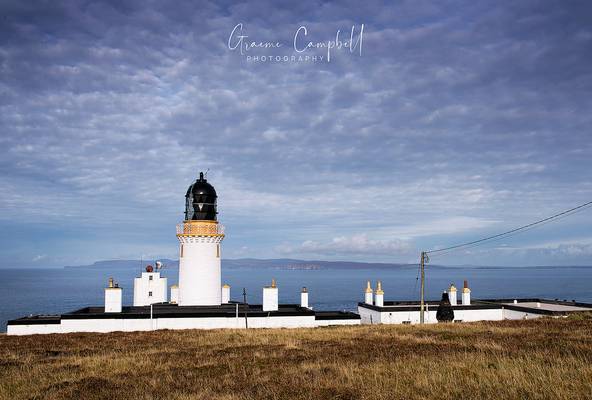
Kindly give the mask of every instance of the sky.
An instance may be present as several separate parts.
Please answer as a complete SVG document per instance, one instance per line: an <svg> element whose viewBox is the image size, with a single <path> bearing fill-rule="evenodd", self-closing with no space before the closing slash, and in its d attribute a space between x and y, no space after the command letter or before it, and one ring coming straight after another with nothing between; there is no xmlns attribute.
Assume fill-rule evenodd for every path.
<svg viewBox="0 0 592 400"><path fill-rule="evenodd" d="M178 258L175 225L183 220L185 191L203 170L217 190L220 222L226 226L223 258L288 258L416 263L420 251L437 249L511 229L592 200L592 24L592 3L585 1L436 1L262 2L148 1L1 1L0 12L0 263L5 267L81 265L104 259ZM592 265L592 209L510 238L432 258L432 263L490 265ZM340 47L326 50L339 31Z"/></svg>

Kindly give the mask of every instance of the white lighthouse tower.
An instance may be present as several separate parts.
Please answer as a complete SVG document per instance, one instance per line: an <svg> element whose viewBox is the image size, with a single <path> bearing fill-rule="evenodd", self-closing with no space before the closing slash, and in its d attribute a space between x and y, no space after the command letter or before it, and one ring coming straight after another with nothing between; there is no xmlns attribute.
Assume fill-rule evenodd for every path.
<svg viewBox="0 0 592 400"><path fill-rule="evenodd" d="M221 243L224 238L224 227L217 222L217 195L214 187L207 182L202 171L199 178L189 188L186 195L185 221L177 226L177 234L180 244L179 279L179 287L178 302L179 306L212 305L221 305Z"/></svg>

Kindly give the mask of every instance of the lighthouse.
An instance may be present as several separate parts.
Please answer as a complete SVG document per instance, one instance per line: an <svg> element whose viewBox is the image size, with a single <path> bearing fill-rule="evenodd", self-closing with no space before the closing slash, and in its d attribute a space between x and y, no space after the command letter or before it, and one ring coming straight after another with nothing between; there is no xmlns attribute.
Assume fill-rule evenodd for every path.
<svg viewBox="0 0 592 400"><path fill-rule="evenodd" d="M213 186L208 183L202 171L199 178L187 189L185 207L185 215L183 223L177 225L177 236L180 242L179 259L179 285L178 302L179 306L221 305L221 243L224 238L224 228L217 220L217 195Z"/></svg>

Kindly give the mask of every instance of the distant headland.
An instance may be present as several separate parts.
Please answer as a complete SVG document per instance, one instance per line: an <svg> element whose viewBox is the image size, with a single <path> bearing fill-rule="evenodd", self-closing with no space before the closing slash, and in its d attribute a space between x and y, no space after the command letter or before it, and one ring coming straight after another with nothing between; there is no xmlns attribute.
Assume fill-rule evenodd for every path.
<svg viewBox="0 0 592 400"><path fill-rule="evenodd" d="M277 270L323 270L366 269L386 269L417 268L418 264L408 263L388 263L345 261L307 260L283 258L273 259L241 258L243 259L223 259L222 264L223 268L234 269L259 268ZM126 260L100 260L88 265L66 266L63 268L143 268L145 265L155 261L150 259L128 259ZM565 267L578 268L592 268L592 266L580 265L536 265L514 266L482 265L477 266L465 264L461 265L442 265L432 264L431 267L446 268L464 268L487 269L538 268L561 268ZM162 262L167 268L178 268L179 261L177 260L163 258L158 260Z"/></svg>
<svg viewBox="0 0 592 400"><path fill-rule="evenodd" d="M280 269L278 270L315 270L338 269L391 269L417 267L417 264L395 263L380 263L341 261L306 260L294 259L265 259L245 258L243 259L223 259L222 264L224 268L234 269L251 268ZM152 260L129 260L105 260L97 261L92 264L75 266L65 266L64 268L137 268L151 261ZM178 268L179 261L170 259L158 259L167 267L174 268Z"/></svg>

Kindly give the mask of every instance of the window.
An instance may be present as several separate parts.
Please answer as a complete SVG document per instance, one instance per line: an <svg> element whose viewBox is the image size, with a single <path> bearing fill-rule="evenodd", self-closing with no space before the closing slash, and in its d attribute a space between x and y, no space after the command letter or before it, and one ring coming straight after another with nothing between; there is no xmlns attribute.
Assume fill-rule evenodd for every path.
<svg viewBox="0 0 592 400"><path fill-rule="evenodd" d="M217 258L220 258L220 246L218 243L217 248L217 255L216 253Z"/></svg>
<svg viewBox="0 0 592 400"><path fill-rule="evenodd" d="M153 280L153 276L151 274L149 277L150 282L151 281Z"/></svg>
<svg viewBox="0 0 592 400"><path fill-rule="evenodd" d="M180 253L180 257L183 257L183 253L184 247L183 249L183 244L181 244Z"/></svg>
<svg viewBox="0 0 592 400"><path fill-rule="evenodd" d="M152 297L152 291L149 291L148 296L151 297Z"/></svg>

